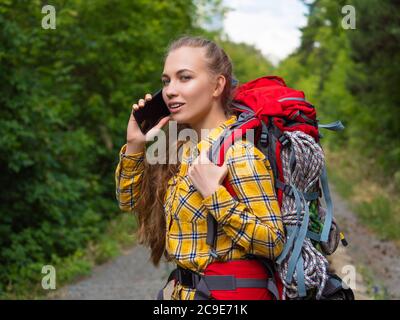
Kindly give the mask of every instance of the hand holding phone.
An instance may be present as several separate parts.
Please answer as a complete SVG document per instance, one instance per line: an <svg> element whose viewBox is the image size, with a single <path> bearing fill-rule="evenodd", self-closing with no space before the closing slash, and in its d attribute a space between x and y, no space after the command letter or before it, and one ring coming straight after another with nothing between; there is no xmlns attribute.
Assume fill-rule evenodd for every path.
<svg viewBox="0 0 400 320"><path fill-rule="evenodd" d="M136 120L141 128L143 133L146 133L152 128L163 118L170 115L170 112L162 97L162 91L161 89L151 95L145 97L152 97L149 99L145 99L144 102L139 101L139 105L135 111L134 116Z"/></svg>
<svg viewBox="0 0 400 320"><path fill-rule="evenodd" d="M145 143L153 138L157 133L169 120L169 111L165 104L161 107L156 103L160 97L160 96L156 99L150 94L146 94L145 99L140 99L137 104L133 104L127 129L127 145L126 154L136 153L143 150ZM165 107L168 112L166 114L164 107ZM161 94L161 91L155 94ZM154 106L152 108L148 106ZM144 109L148 108L148 110Z"/></svg>

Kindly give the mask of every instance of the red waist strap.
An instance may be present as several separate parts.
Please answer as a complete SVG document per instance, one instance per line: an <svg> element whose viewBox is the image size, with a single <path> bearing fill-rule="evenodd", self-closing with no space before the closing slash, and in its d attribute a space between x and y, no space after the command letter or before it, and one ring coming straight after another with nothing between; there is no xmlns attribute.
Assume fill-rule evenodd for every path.
<svg viewBox="0 0 400 320"><path fill-rule="evenodd" d="M252 259L248 259L244 260L233 260L225 262L216 262L209 264L203 273L207 276L217 276L232 275L239 279L260 279L271 282L263 288L255 287L238 287L234 290L210 290L212 298L219 300L273 300L274 296L271 291L272 288L268 286L274 283L275 285L275 292L277 291L280 300L282 297L282 290L283 286L278 275L271 264L268 269L260 260ZM273 279L271 279L271 272L273 275Z"/></svg>
<svg viewBox="0 0 400 320"><path fill-rule="evenodd" d="M262 263L257 260L232 260L225 262L215 262L208 265L204 271L204 275L233 275L238 278L250 278L267 279L269 276L267 270Z"/></svg>

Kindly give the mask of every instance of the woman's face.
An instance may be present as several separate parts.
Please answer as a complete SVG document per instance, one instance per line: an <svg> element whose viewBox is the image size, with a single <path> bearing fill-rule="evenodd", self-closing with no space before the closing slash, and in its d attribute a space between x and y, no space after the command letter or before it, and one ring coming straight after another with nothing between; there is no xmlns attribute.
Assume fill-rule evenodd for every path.
<svg viewBox="0 0 400 320"><path fill-rule="evenodd" d="M163 97L171 113L171 120L175 120L179 123L194 124L204 120L211 108L214 99L213 94L215 90L215 82L206 65L205 48L182 47L169 53L166 59L162 76L163 88ZM174 103L179 103L184 105L174 105Z"/></svg>

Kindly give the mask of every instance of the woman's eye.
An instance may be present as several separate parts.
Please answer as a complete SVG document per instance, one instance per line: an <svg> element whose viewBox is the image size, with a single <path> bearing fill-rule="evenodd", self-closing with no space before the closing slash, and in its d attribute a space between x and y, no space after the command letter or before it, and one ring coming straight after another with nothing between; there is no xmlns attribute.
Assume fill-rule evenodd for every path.
<svg viewBox="0 0 400 320"><path fill-rule="evenodd" d="M193 77L189 76L181 76L180 79L182 81L186 81L191 79ZM168 84L171 81L167 79L162 79L161 81L164 86Z"/></svg>

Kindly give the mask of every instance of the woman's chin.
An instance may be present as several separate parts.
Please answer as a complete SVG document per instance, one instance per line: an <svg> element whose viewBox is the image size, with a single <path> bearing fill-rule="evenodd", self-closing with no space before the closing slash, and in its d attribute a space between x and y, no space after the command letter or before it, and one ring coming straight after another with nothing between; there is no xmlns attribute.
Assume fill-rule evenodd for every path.
<svg viewBox="0 0 400 320"><path fill-rule="evenodd" d="M171 114L170 116L172 121L176 121L178 125L179 124L183 124L187 123L187 122L189 119L183 115L179 113L175 113L177 114Z"/></svg>

